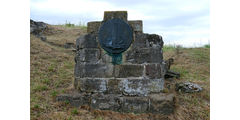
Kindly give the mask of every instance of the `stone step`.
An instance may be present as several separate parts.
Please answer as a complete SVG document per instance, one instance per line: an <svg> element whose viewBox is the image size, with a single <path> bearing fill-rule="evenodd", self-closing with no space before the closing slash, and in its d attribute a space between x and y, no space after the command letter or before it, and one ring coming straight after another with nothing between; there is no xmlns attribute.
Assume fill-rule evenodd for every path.
<svg viewBox="0 0 240 120"><path fill-rule="evenodd" d="M129 96L147 96L148 94L155 93L161 93L164 87L164 82L163 78L159 79L155 79L139 78L122 78L124 79L118 78L76 78L74 82L74 86L79 92L96 93L104 93L117 94L121 94Z"/></svg>
<svg viewBox="0 0 240 120"><path fill-rule="evenodd" d="M143 96L141 97L137 96L133 96L133 97L114 94L97 94L77 93L73 93L71 94L64 94L57 96L56 100L59 101L67 101L73 106L77 107L85 105L87 105L94 109L105 110L112 110L117 112L130 113L146 113L161 114L168 115L173 113L174 112L175 104L175 98L174 94L158 93L160 94L151 94L147 96Z"/></svg>

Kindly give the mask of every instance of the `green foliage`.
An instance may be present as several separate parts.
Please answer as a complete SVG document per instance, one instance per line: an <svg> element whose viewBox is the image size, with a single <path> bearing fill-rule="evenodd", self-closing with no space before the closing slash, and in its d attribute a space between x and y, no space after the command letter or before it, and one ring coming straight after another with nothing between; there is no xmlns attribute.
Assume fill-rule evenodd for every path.
<svg viewBox="0 0 240 120"><path fill-rule="evenodd" d="M37 109L41 107L37 104L35 104L34 107L35 108Z"/></svg>
<svg viewBox="0 0 240 120"><path fill-rule="evenodd" d="M72 115L77 115L78 113L78 111L75 107L71 112Z"/></svg>
<svg viewBox="0 0 240 120"><path fill-rule="evenodd" d="M182 78L183 77L188 76L189 72L188 69L185 68L181 66L173 66L172 65L171 70L179 72Z"/></svg>
<svg viewBox="0 0 240 120"><path fill-rule="evenodd" d="M74 66L73 62L69 61L65 61L64 63L64 67L67 69L70 69L74 67Z"/></svg>
<svg viewBox="0 0 240 120"><path fill-rule="evenodd" d="M61 93L65 93L65 90L63 89L62 88Z"/></svg>
<svg viewBox="0 0 240 120"><path fill-rule="evenodd" d="M50 84L50 80L47 78L46 78L42 80L42 83L49 85Z"/></svg>
<svg viewBox="0 0 240 120"><path fill-rule="evenodd" d="M204 48L210 48L210 44L206 44L205 46L204 44Z"/></svg>
<svg viewBox="0 0 240 120"><path fill-rule="evenodd" d="M178 51L184 47L180 45L164 45L163 48L163 52L172 51L176 50L177 51Z"/></svg>
<svg viewBox="0 0 240 120"><path fill-rule="evenodd" d="M58 92L54 90L51 92L51 96L56 97L58 94Z"/></svg>
<svg viewBox="0 0 240 120"><path fill-rule="evenodd" d="M71 22L67 22L66 20L65 25L65 27L74 27L76 25L69 23Z"/></svg>
<svg viewBox="0 0 240 120"><path fill-rule="evenodd" d="M79 24L74 24L70 22L66 21L64 25L63 26L71 28L78 27L83 28L81 29L86 29L87 27L87 25L83 22L80 21Z"/></svg>
<svg viewBox="0 0 240 120"><path fill-rule="evenodd" d="M164 51L162 52L172 51L176 49L176 46L172 45L164 45L162 50Z"/></svg>
<svg viewBox="0 0 240 120"><path fill-rule="evenodd" d="M50 72L54 72L55 70L55 66L56 65L52 64L48 67L48 69Z"/></svg>
<svg viewBox="0 0 240 120"><path fill-rule="evenodd" d="M67 100L64 101L65 104L69 104L70 102Z"/></svg>
<svg viewBox="0 0 240 120"><path fill-rule="evenodd" d="M32 89L34 90L32 91L36 92L39 91L37 92L48 90L48 86L44 85L38 85Z"/></svg>

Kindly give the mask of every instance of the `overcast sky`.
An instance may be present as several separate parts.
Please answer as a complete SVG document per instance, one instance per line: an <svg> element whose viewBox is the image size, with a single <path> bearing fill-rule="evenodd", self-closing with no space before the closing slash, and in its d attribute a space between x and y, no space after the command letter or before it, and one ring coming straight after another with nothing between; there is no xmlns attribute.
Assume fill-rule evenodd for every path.
<svg viewBox="0 0 240 120"><path fill-rule="evenodd" d="M76 24L86 24L90 21L101 21L103 18L104 11L124 10L128 11L128 20L143 20L143 31L146 33L153 33L161 35L163 38L164 44L178 44L182 45L186 47L194 47L210 43L209 34L209 0L31 0L30 5L30 18L37 21L42 21L51 24L63 24L67 21Z"/></svg>

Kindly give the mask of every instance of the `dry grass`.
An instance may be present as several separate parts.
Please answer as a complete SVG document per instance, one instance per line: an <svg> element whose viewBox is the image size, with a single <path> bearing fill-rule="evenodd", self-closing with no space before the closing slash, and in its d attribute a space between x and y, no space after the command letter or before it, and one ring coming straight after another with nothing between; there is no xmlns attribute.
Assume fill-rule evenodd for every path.
<svg viewBox="0 0 240 120"><path fill-rule="evenodd" d="M176 94L178 102L177 108L174 114L169 116L164 116L148 114L136 114L130 113L126 114L109 111L105 111L93 110L86 106L78 108L71 107L67 102L60 103L55 101L55 97L59 94L64 93L72 89L72 82L74 78L73 72L74 64L74 54L71 50L65 49L61 47L53 46L31 35L31 66L30 97L31 95L30 102L31 119L36 120L43 120L47 119L60 120L108 120L112 119L121 120L128 120L133 119L138 120L155 119L188 120L205 120L210 119L209 115L210 111L209 98L210 100L209 75L210 77L209 70L210 65L209 62L209 48L195 48L193 49L179 48L178 52L173 48L164 50L164 58L174 57L176 63L172 66L172 70L179 71L182 75L180 79L175 79L171 82L167 81L166 86L170 88L167 92L173 92ZM51 29L45 33L47 40L58 44L63 45L67 42L75 43L76 38L85 33L86 31L78 27L71 27L71 28L60 26L50 26ZM174 88L174 82L189 81L200 84L204 89L204 91L200 93L192 94L175 93Z"/></svg>
<svg viewBox="0 0 240 120"><path fill-rule="evenodd" d="M206 120L210 119L210 49L208 48L179 48L179 52L177 54L176 49L177 48L173 48L171 49L167 49L164 53L164 58L170 58L170 57L174 58L175 62L175 64L170 68L175 71L180 72L181 76L180 79L173 80L175 81L173 82L167 82L168 85L172 87L172 92L174 92L174 83L179 82L189 81L195 83L196 83L203 87L203 91L199 93L190 94L182 93L176 93L176 95L178 99L178 106L176 111L174 115L171 116L171 119L182 120Z"/></svg>
<svg viewBox="0 0 240 120"><path fill-rule="evenodd" d="M63 45L68 42L76 44L75 43L77 38L81 35L85 33L86 33L86 27L78 27L80 26L73 27L69 27L63 26L56 25L52 26L48 26L49 28L49 30L45 32L45 35L47 35L47 41L52 42L56 44Z"/></svg>

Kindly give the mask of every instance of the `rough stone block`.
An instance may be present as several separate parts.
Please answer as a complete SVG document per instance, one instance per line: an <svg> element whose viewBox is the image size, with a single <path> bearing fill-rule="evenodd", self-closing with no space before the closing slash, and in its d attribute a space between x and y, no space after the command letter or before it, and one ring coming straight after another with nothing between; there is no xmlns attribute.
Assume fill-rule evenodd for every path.
<svg viewBox="0 0 240 120"><path fill-rule="evenodd" d="M150 93L154 93L161 92L163 90L164 86L164 80L162 79L144 79L146 78L140 79L132 79L128 78L130 79L125 79L121 80L121 81L118 86L120 90L124 95L131 96L146 96Z"/></svg>
<svg viewBox="0 0 240 120"><path fill-rule="evenodd" d="M87 94L63 94L61 95L60 95L56 97L56 101L68 102L73 106L78 107L84 105L89 105L89 102L91 98L91 96Z"/></svg>
<svg viewBox="0 0 240 120"><path fill-rule="evenodd" d="M120 78L133 77L141 77L143 74L143 66L141 65L115 65L114 68L115 66L114 71L115 71L114 73L116 78Z"/></svg>
<svg viewBox="0 0 240 120"><path fill-rule="evenodd" d="M119 86L121 84L119 84L121 80L119 79L110 79L108 80L107 89L108 93L112 94L112 93L116 94L120 94L121 92Z"/></svg>
<svg viewBox="0 0 240 120"><path fill-rule="evenodd" d="M76 64L75 67L75 77L79 77L81 78L85 77L89 77L104 78L113 77L113 65L109 64Z"/></svg>
<svg viewBox="0 0 240 120"><path fill-rule="evenodd" d="M161 64L146 64L145 67L146 71L145 69L146 73L146 76L151 79L158 78L162 78L163 76L162 75Z"/></svg>
<svg viewBox="0 0 240 120"><path fill-rule="evenodd" d="M101 59L103 63L110 64L112 63L112 57L110 55L109 56L105 50L101 49Z"/></svg>
<svg viewBox="0 0 240 120"><path fill-rule="evenodd" d="M146 97L133 96L133 97L117 95L118 94L104 94L96 93L92 94L80 93L73 93L67 95L65 94L57 96L56 99L58 101L67 101L72 105L76 107L78 107L84 105L89 105L91 108L103 110L110 110L127 113L129 112L140 113L146 113L161 114L168 115L173 113L174 112L175 104L175 98L174 94L163 94L165 93L152 94Z"/></svg>
<svg viewBox="0 0 240 120"><path fill-rule="evenodd" d="M132 44L132 47L135 48L146 48L147 47L146 42L147 44L147 34L139 33L141 32L136 32L135 35L135 39Z"/></svg>
<svg viewBox="0 0 240 120"><path fill-rule="evenodd" d="M164 47L163 46L163 43L162 36L160 36L156 34L147 34L147 47L160 48Z"/></svg>
<svg viewBox="0 0 240 120"><path fill-rule="evenodd" d="M147 34L139 32L135 32L135 39L133 43L132 44L133 48L158 48L162 49L163 43L162 37L156 34Z"/></svg>
<svg viewBox="0 0 240 120"><path fill-rule="evenodd" d="M93 21L95 22L88 22L87 25L87 33L98 33L99 27L101 26L101 22Z"/></svg>
<svg viewBox="0 0 240 120"><path fill-rule="evenodd" d="M134 32L141 32L142 34L143 30L142 20L136 20L134 21L128 21L128 24L132 27Z"/></svg>
<svg viewBox="0 0 240 120"><path fill-rule="evenodd" d="M138 48L140 49L134 49L127 51L126 56L126 61L132 63L136 63L140 64L145 63L162 63L163 58L162 54L162 50L158 48L140 48L142 49Z"/></svg>
<svg viewBox="0 0 240 120"><path fill-rule="evenodd" d="M144 112L148 111L149 101L147 97L123 97L122 102L122 111L127 112L140 113L144 113Z"/></svg>
<svg viewBox="0 0 240 120"><path fill-rule="evenodd" d="M100 50L98 49L92 48L94 49L84 48L86 49L81 49L76 52L76 61L79 62L84 62L93 63L97 63L100 59Z"/></svg>
<svg viewBox="0 0 240 120"><path fill-rule="evenodd" d="M98 48L98 43L96 37L96 35L94 34L85 34L87 35L83 35L79 37L76 41L76 46L77 50L84 48Z"/></svg>
<svg viewBox="0 0 240 120"><path fill-rule="evenodd" d="M149 97L151 102L150 105L149 112L152 113L168 114L170 114L174 112L175 104L175 98L173 94L151 94Z"/></svg>
<svg viewBox="0 0 240 120"><path fill-rule="evenodd" d="M110 94L106 95L100 94L96 94L92 96L91 102L90 106L93 108L103 110L108 110L119 111L121 109L120 100L120 96L115 94L116 95Z"/></svg>
<svg viewBox="0 0 240 120"><path fill-rule="evenodd" d="M107 88L107 80L103 78L102 79L96 78L76 78L75 80L77 84L76 89L80 90L80 91L89 93L96 92L106 92Z"/></svg>
<svg viewBox="0 0 240 120"><path fill-rule="evenodd" d="M127 22L127 11L105 11L104 13L104 17L103 21L106 21L114 18L118 18L123 20L123 21Z"/></svg>

